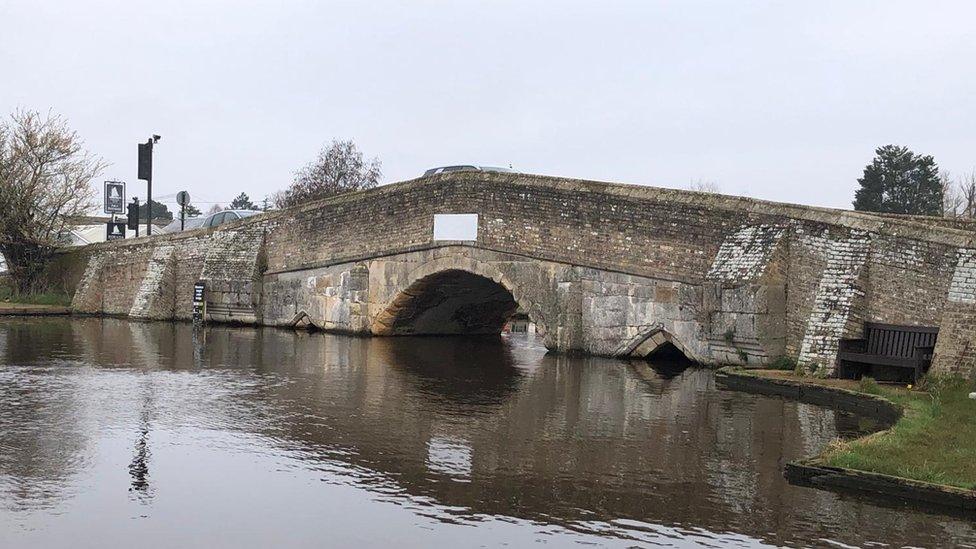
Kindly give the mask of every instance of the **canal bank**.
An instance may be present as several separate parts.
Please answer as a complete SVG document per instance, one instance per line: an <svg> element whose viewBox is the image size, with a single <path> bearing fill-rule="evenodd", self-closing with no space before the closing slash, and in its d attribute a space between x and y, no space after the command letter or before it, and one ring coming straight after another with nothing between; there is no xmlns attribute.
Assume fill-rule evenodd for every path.
<svg viewBox="0 0 976 549"><path fill-rule="evenodd" d="M0 302L0 316L65 316L71 314L70 308L64 306L50 305L43 305L23 303L16 303Z"/></svg>
<svg viewBox="0 0 976 549"><path fill-rule="evenodd" d="M8 277L0 275L0 316L53 316L70 315L71 296L55 293L18 294L15 290L12 283Z"/></svg>
<svg viewBox="0 0 976 549"><path fill-rule="evenodd" d="M886 428L875 433L851 440L833 442L818 455L788 462L784 473L790 482L800 485L861 493L927 507L931 511L973 516L976 512L976 428L970 420L976 413L976 402L968 398L970 384L960 379L930 379L921 388L882 386L869 379L856 381L802 377L783 370L747 370L724 368L717 373L717 383L728 388L761 394L782 396L875 418Z"/></svg>

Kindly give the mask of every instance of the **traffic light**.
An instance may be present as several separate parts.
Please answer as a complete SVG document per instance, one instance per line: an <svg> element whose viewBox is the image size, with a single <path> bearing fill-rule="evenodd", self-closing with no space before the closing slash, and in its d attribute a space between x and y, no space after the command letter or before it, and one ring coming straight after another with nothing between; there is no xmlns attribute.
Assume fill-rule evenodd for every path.
<svg viewBox="0 0 976 549"><path fill-rule="evenodd" d="M139 222L139 204L137 200L127 205L127 227L130 229L137 230Z"/></svg>
<svg viewBox="0 0 976 549"><path fill-rule="evenodd" d="M151 139L146 143L138 143L138 179L149 181L152 181L152 158L153 140Z"/></svg>

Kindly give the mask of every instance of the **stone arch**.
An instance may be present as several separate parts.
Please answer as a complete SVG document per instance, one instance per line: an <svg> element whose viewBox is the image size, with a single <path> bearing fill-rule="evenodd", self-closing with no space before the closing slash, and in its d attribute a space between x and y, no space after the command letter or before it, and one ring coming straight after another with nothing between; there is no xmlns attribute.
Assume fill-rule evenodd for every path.
<svg viewBox="0 0 976 549"><path fill-rule="evenodd" d="M637 358L648 358L669 346L674 348L688 359L694 362L704 362L702 357L701 357L667 330L662 327L656 327L634 339L620 354L621 356Z"/></svg>
<svg viewBox="0 0 976 549"><path fill-rule="evenodd" d="M547 327L541 310L525 293L524 289L494 265L465 256L444 256L427 262L410 271L404 281L386 302L382 304L370 324L370 331L375 335L391 335L478 334L499 333L505 320L517 311L524 311L544 334Z"/></svg>

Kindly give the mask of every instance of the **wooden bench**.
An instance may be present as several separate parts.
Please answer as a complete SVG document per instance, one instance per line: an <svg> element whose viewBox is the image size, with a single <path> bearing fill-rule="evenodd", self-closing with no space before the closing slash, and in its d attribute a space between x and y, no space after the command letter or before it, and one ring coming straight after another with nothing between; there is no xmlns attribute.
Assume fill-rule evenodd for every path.
<svg viewBox="0 0 976 549"><path fill-rule="evenodd" d="M935 327L908 326L873 323L865 323L863 339L844 339L840 341L838 357L840 377L852 378L867 371L874 374L874 366L911 370L912 379L916 382L930 365L939 330Z"/></svg>

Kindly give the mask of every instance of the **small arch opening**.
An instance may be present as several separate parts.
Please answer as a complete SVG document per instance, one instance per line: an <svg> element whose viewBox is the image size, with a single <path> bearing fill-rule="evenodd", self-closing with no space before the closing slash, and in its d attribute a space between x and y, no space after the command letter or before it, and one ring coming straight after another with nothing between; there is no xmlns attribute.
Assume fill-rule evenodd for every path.
<svg viewBox="0 0 976 549"><path fill-rule="evenodd" d="M648 355L644 357L652 368L660 375L666 378L671 378L677 376L686 369L697 364L690 359L676 346L670 342L666 342L658 347Z"/></svg>
<svg viewBox="0 0 976 549"><path fill-rule="evenodd" d="M378 335L480 335L499 334L508 321L520 308L511 292L502 285L489 278L462 270L445 270L419 279L397 295L386 309L379 315L374 323L374 333Z"/></svg>
<svg viewBox="0 0 976 549"><path fill-rule="evenodd" d="M682 351L671 342L665 342L652 351L652 352L645 356L646 359L662 362L677 362L682 361L691 363L692 361L686 357Z"/></svg>
<svg viewBox="0 0 976 549"><path fill-rule="evenodd" d="M697 364L679 342L675 341L669 333L663 330L659 330L649 336L633 349L629 356L646 360L651 367L661 375L673 377L689 367Z"/></svg>

